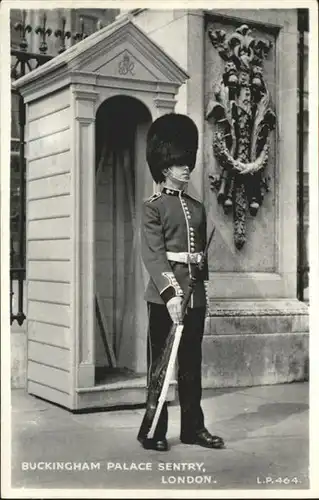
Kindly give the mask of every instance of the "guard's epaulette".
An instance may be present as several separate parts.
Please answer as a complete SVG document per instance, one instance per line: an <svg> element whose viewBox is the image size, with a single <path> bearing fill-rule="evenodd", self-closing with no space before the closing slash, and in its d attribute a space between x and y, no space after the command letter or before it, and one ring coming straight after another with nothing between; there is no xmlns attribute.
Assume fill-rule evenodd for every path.
<svg viewBox="0 0 319 500"><path fill-rule="evenodd" d="M159 198L162 194L161 192L156 192L158 193L155 193L144 201L148 202L152 202Z"/></svg>

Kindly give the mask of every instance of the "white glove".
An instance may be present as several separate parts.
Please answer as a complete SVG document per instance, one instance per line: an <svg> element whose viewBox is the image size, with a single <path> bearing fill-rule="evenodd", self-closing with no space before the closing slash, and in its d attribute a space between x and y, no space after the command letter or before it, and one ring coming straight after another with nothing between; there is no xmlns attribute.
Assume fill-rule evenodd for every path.
<svg viewBox="0 0 319 500"><path fill-rule="evenodd" d="M177 324L182 322L182 297L178 296L172 298L168 301L166 305L170 315L173 322L173 323Z"/></svg>

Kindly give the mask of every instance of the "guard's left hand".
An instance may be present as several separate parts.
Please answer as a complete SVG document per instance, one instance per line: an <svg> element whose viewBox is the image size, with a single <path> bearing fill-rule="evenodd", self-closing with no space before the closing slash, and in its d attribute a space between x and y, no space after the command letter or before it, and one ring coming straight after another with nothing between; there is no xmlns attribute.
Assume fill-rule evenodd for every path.
<svg viewBox="0 0 319 500"><path fill-rule="evenodd" d="M182 298L178 296L171 298L167 303L167 308L172 320L174 324L178 324L181 323L182 319Z"/></svg>

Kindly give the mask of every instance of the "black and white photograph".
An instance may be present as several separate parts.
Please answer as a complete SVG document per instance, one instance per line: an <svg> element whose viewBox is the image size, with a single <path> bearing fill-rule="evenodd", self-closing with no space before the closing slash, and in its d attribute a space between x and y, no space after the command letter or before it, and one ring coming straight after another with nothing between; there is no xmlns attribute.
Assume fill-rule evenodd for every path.
<svg viewBox="0 0 319 500"><path fill-rule="evenodd" d="M316 385L319 381L316 367L318 290L318 7L315 1L200 2L66 1L3 1L1 7L1 212L2 498L317 498L319 485L315 472L318 446Z"/></svg>

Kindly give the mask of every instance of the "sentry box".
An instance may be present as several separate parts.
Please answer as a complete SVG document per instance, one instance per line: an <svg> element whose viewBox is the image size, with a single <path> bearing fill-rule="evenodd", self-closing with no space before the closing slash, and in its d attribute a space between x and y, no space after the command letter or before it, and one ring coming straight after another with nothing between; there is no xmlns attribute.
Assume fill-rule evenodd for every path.
<svg viewBox="0 0 319 500"><path fill-rule="evenodd" d="M74 410L92 407L107 407L145 402L146 373L147 309L143 298L146 276L141 259L139 232L142 200L153 193L154 186L145 158L146 135L150 123L162 114L174 111L176 94L188 76L164 51L125 16L87 38L15 82L14 87L20 91L26 104L26 171L27 337L27 389L29 393ZM168 397L174 398L174 382Z"/></svg>

